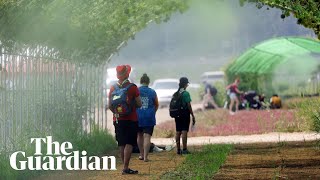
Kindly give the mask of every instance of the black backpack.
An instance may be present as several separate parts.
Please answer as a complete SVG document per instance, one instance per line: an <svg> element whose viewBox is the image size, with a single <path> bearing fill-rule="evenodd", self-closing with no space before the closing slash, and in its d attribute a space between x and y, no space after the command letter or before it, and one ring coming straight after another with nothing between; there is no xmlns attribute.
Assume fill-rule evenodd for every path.
<svg viewBox="0 0 320 180"><path fill-rule="evenodd" d="M186 108L184 106L183 108L182 99L182 94L185 92L179 93L179 91L175 93L174 93L170 102L169 111L169 113L172 118L176 118L179 117Z"/></svg>
<svg viewBox="0 0 320 180"><path fill-rule="evenodd" d="M213 86L212 88L211 86L210 92L212 96L215 96L217 93L218 92L216 88Z"/></svg>
<svg viewBox="0 0 320 180"><path fill-rule="evenodd" d="M205 88L205 95L207 93L207 89L209 89L211 95L214 96L217 94L217 89L215 88L216 87L209 84L207 84Z"/></svg>

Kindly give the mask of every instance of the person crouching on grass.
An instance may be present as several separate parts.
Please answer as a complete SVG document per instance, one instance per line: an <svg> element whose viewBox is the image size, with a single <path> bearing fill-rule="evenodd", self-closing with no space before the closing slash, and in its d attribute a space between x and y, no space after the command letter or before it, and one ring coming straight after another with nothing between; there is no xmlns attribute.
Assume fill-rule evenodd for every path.
<svg viewBox="0 0 320 180"><path fill-rule="evenodd" d="M138 138L137 140L140 153L139 159L148 162L148 155L150 148L151 141L151 137L153 133L154 127L156 124L156 117L155 119L156 112L159 106L157 95L155 91L149 87L150 80L147 74L143 74L143 75L140 80L141 87L139 87L140 95L142 103L142 107L138 109L137 108L139 127L138 134Z"/></svg>
<svg viewBox="0 0 320 180"><path fill-rule="evenodd" d="M187 139L190 123L190 115L191 113L193 124L194 126L195 122L195 117L192 109L191 102L191 98L189 92L185 90L188 87L189 83L188 79L185 77L181 77L180 80L178 92L183 95L182 96L182 105L184 108L183 112L181 114L178 118L175 118L176 130L176 138L177 154L188 154L190 153L187 148ZM182 140L183 148L181 151L180 142L180 138L182 135Z"/></svg>
<svg viewBox="0 0 320 180"><path fill-rule="evenodd" d="M137 108L141 107L141 100L139 91L136 85L131 83L128 79L131 71L131 66L127 65L121 65L116 67L118 82L117 84L111 86L109 94L109 102L108 107L113 113L113 123L115 127L115 133L119 148L120 152L121 159L123 163L123 167L122 174L137 174L138 172L137 170L133 170L129 168L129 164L132 152L133 146L137 144L138 121L136 109ZM132 105L132 111L127 115L119 117L116 113L116 110L112 107L111 103L112 97L112 92L115 91L116 86L120 88L124 88L131 85L127 91L127 97L130 102L134 102Z"/></svg>

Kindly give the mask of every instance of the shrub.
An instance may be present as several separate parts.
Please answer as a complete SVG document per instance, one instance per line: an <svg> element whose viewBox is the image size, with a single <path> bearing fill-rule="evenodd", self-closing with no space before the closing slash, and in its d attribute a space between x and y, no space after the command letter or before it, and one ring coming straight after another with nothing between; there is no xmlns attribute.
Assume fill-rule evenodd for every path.
<svg viewBox="0 0 320 180"><path fill-rule="evenodd" d="M89 133L85 133L79 136L77 140L74 144L76 149L80 151L86 150L88 154L88 156L93 155L97 156L105 154L112 151L116 149L117 145L114 139L114 137L105 130L99 130L97 127L93 132Z"/></svg>
<svg viewBox="0 0 320 180"><path fill-rule="evenodd" d="M73 140L68 141L72 143L74 151L83 151L83 150L87 151L87 156L95 155L96 156L100 156L108 153L115 150L117 146L115 141L113 137L105 130L98 130L98 128L94 128L96 129L90 133L85 133L77 135ZM51 171L28 171L30 170L17 171L11 168L9 161L9 157L12 152L0 152L0 179L31 179L36 176L42 175L44 173L48 173ZM35 152L35 148L34 144L30 144L30 139L29 139L23 149L19 149L19 150L26 152L26 156L32 156ZM44 143L42 149L46 149L46 145ZM53 137L54 142L58 140ZM60 145L63 141L59 141Z"/></svg>
<svg viewBox="0 0 320 180"><path fill-rule="evenodd" d="M298 113L299 117L305 121L309 127L309 129L318 132L320 132L320 98L318 97L316 98L307 98L303 101L297 103L296 106L298 110Z"/></svg>

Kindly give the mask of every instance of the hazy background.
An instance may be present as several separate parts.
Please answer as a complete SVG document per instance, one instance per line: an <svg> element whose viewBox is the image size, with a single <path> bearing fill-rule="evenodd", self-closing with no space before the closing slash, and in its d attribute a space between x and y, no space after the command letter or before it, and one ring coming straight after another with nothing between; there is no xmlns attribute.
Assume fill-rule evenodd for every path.
<svg viewBox="0 0 320 180"><path fill-rule="evenodd" d="M200 83L200 75L206 71L222 70L225 65L233 60L247 49L255 44L267 39L280 36L300 36L315 37L315 34L310 30L296 24L297 19L293 17L289 17L284 19L280 19L281 11L277 9L268 9L265 7L261 9L257 9L254 4L250 4L240 7L238 0L218 0L214 1L208 0L202 0L200 1L193 1L188 11L182 14L176 12L167 23L157 24L152 23L144 30L136 34L135 39L129 41L127 45L121 49L119 54L113 57L109 66L110 68L122 63L131 64L136 70L136 76L139 78L144 72L148 73L153 80L157 78L177 78L181 76L188 76L193 83Z"/></svg>

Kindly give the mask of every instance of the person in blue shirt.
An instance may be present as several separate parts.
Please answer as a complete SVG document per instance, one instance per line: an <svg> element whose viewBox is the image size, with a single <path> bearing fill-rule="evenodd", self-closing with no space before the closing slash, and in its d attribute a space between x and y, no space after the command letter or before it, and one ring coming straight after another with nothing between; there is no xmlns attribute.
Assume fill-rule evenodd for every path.
<svg viewBox="0 0 320 180"><path fill-rule="evenodd" d="M151 137L153 133L154 127L156 124L156 117L155 119L156 112L159 106L157 95L155 91L149 87L150 79L147 75L148 74L143 74L143 75L140 80L141 87L139 87L140 95L142 103L142 105L138 110L137 108L138 118L139 127L138 134L138 138L137 140L140 153L139 159L144 161L147 162L148 160L148 155L150 147L151 141Z"/></svg>

